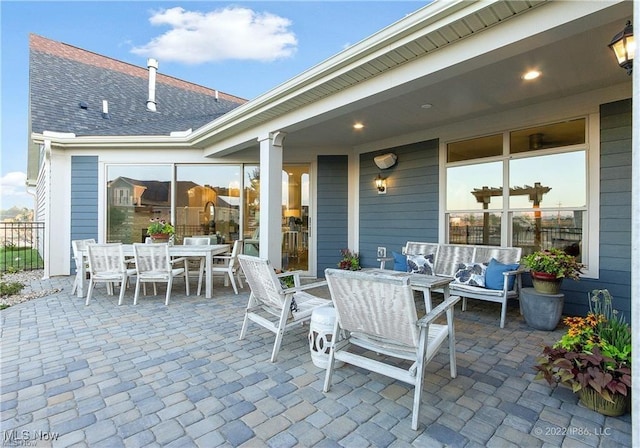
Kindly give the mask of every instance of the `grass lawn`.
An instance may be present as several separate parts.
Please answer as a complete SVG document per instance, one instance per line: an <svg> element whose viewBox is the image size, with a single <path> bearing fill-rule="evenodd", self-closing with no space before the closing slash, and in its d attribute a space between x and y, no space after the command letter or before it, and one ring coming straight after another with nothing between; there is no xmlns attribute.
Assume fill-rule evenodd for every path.
<svg viewBox="0 0 640 448"><path fill-rule="evenodd" d="M37 250L29 248L0 247L0 272L13 272L23 270L41 269L44 267L44 263Z"/></svg>

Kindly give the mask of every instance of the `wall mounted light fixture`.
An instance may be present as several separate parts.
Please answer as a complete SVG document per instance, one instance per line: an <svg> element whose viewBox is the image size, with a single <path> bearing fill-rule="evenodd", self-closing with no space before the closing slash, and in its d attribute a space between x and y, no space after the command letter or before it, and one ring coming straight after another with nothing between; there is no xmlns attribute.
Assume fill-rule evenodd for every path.
<svg viewBox="0 0 640 448"><path fill-rule="evenodd" d="M625 28L614 36L611 42L608 46L612 49L620 66L621 67L627 70L628 75L632 74L634 54L635 54L635 42L633 32L633 27L630 21L627 21Z"/></svg>
<svg viewBox="0 0 640 448"><path fill-rule="evenodd" d="M381 177L380 173L375 179L375 184L378 191L378 194L386 194L387 187L386 186L386 178Z"/></svg>

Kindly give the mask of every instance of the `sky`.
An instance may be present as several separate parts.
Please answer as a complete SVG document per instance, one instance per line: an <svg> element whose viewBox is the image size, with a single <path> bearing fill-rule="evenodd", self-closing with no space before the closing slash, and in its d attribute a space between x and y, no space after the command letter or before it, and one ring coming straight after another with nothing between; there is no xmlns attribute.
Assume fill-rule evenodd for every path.
<svg viewBox="0 0 640 448"><path fill-rule="evenodd" d="M175 1L43 1L39 2L0 0L0 59L1 145L0 210L15 206L33 208L34 201L23 186L26 178L28 132L28 85L29 33L35 34L142 67L150 56L158 60L160 73L198 84L246 99L255 98L426 5L429 0L417 1L256 1L252 2L198 1L185 2Z"/></svg>

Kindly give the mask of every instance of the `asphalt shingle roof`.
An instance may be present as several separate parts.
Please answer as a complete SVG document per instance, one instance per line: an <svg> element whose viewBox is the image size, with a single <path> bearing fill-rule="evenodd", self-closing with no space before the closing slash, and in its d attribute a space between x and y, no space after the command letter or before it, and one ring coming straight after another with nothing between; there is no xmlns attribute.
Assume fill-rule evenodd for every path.
<svg viewBox="0 0 640 448"><path fill-rule="evenodd" d="M166 135L173 131L195 130L247 101L221 92L211 89L157 73L156 94L157 112L147 111L148 89L148 72L146 68L142 68L35 35L30 36L30 84L31 132L41 133L45 131L72 132L79 136ZM103 99L108 102L109 119L104 118L102 113ZM83 102L86 108L80 107Z"/></svg>

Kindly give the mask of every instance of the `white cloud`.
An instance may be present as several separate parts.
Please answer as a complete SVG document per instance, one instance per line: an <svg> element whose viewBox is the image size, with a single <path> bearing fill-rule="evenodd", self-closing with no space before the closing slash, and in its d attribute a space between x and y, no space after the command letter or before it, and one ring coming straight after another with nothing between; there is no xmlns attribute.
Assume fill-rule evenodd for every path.
<svg viewBox="0 0 640 448"><path fill-rule="evenodd" d="M9 172L0 178L0 186L3 195L27 194L25 188L26 174L22 172Z"/></svg>
<svg viewBox="0 0 640 448"><path fill-rule="evenodd" d="M26 178L26 174L22 172L8 172L0 178L0 189L2 197L2 208L9 208L13 206L27 206L32 207L33 197L27 193L25 184Z"/></svg>
<svg viewBox="0 0 640 448"><path fill-rule="evenodd" d="M160 26L167 25L172 29L155 38L145 45L133 48L132 53L156 58L162 61L175 61L193 64L230 59L253 60L267 62L290 57L295 53L297 46L296 35L288 29L291 25L291 20L269 13L260 13L244 7L228 7L205 13L194 11L187 11L180 7L157 11L148 19L152 25Z"/></svg>

